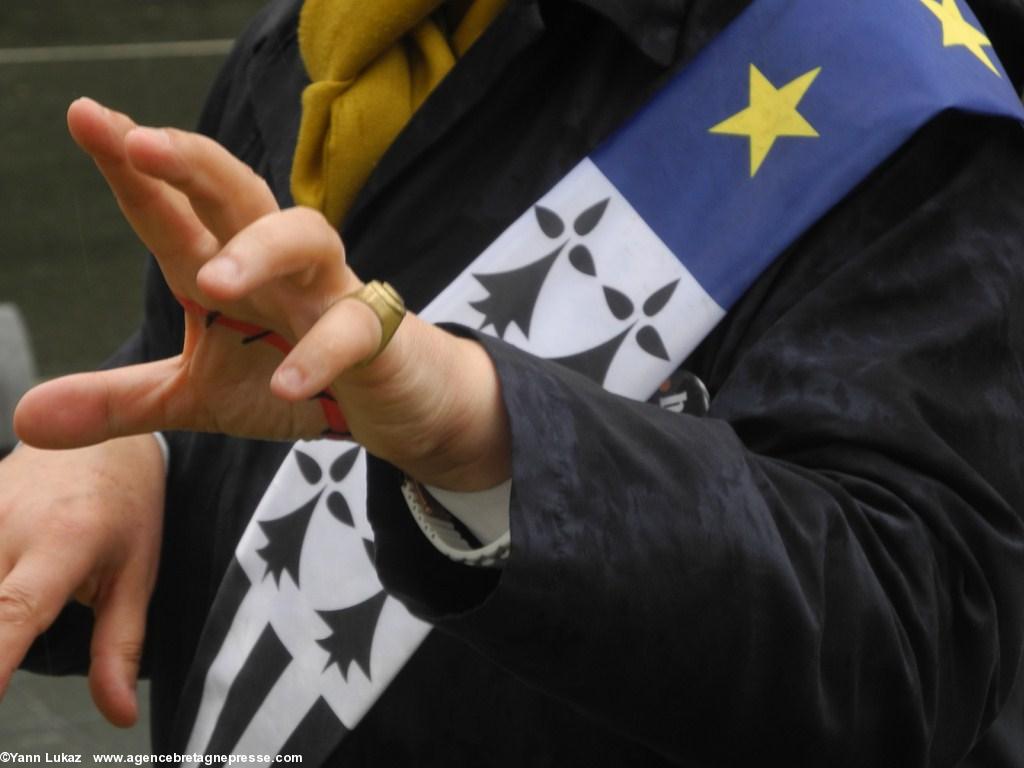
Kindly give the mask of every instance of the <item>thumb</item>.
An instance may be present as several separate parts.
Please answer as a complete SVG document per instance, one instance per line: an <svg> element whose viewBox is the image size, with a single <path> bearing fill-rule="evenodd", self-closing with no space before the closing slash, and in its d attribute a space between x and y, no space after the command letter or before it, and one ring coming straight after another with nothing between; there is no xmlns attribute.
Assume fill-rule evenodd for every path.
<svg viewBox="0 0 1024 768"><path fill-rule="evenodd" d="M134 725L138 715L136 687L143 646L149 592L144 587L145 579L123 578L103 602L95 606L95 621L91 646L91 662L89 670L89 685L92 697L98 709L111 724L121 727Z"/></svg>
<svg viewBox="0 0 1024 768"><path fill-rule="evenodd" d="M20 401L14 415L14 427L20 439L30 445L41 448L58 449L73 448L96 444L112 438L173 428L181 426L170 421L168 406L180 369L180 356L155 362L103 371L70 375L44 383L30 390Z"/></svg>

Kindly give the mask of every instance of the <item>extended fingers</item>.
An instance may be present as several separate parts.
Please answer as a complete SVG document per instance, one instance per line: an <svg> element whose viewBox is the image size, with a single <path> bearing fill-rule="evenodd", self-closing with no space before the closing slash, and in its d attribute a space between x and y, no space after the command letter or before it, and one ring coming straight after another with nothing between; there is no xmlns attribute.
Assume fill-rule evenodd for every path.
<svg viewBox="0 0 1024 768"><path fill-rule="evenodd" d="M159 257L203 256L217 249L216 241L195 215L185 195L172 187L133 168L126 154L125 137L137 127L128 116L106 108L92 100L84 98L71 103L67 117L69 130L77 143L90 155L105 178L125 216L148 248Z"/></svg>
<svg viewBox="0 0 1024 768"><path fill-rule="evenodd" d="M38 447L60 449L96 444L114 437L185 427L177 411L169 408L173 391L181 370L177 358L105 371L70 375L46 382L30 390L19 403L14 416L15 430L24 442Z"/></svg>
<svg viewBox="0 0 1024 768"><path fill-rule="evenodd" d="M91 646L91 662L89 672L90 689L97 707L112 724L124 727L132 725L137 717L137 702L135 690L144 641L147 608L151 586L145 576L127 572L114 586L111 592L94 606L96 617Z"/></svg>
<svg viewBox="0 0 1024 768"><path fill-rule="evenodd" d="M67 541L68 545L58 552L44 553L34 552L18 561L0 582L0 695L6 689L11 677L37 636L50 626L66 603L75 585L84 575L87 560L78 541Z"/></svg>
<svg viewBox="0 0 1024 768"><path fill-rule="evenodd" d="M276 201L266 183L246 165L213 140L198 134L171 129L137 128L126 134L125 145L128 158L135 169L169 184L187 196L193 209L205 226L223 243L257 219L278 209Z"/></svg>

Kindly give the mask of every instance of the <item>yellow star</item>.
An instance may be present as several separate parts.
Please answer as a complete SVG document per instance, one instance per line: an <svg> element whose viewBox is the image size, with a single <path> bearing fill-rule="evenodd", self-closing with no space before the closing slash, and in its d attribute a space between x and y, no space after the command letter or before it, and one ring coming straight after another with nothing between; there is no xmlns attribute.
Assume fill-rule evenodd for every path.
<svg viewBox="0 0 1024 768"><path fill-rule="evenodd" d="M711 133L747 136L750 141L751 178L755 175L777 139L781 137L819 137L818 133L797 110L799 103L821 70L820 66L798 77L780 88L776 88L754 65L750 64L750 102L748 107L709 129Z"/></svg>
<svg viewBox="0 0 1024 768"><path fill-rule="evenodd" d="M999 77L1001 76L988 54L983 50L983 46L991 46L990 40L979 30L969 24L964 18L955 0L942 0L941 4L935 0L920 0L938 19L942 24L944 48L959 45L964 46L990 70Z"/></svg>

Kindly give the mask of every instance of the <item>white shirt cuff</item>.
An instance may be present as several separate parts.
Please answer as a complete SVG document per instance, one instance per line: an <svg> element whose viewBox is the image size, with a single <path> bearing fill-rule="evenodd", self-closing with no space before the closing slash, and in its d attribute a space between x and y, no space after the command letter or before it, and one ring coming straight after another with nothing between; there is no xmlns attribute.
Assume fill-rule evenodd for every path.
<svg viewBox="0 0 1024 768"><path fill-rule="evenodd" d="M161 432L153 432L152 435L156 441L162 456L164 464L165 476L169 470L170 450L168 442Z"/></svg>
<svg viewBox="0 0 1024 768"><path fill-rule="evenodd" d="M509 517L511 486L511 478L495 487L478 492L457 492L439 488L429 485L424 485L429 494L454 516L484 545L492 543L509 532Z"/></svg>
<svg viewBox="0 0 1024 768"><path fill-rule="evenodd" d="M473 566L500 567L508 557L510 549L509 517L511 480L485 491L461 493L430 487L429 492L433 499L428 499L419 483L407 478L402 487L403 495L416 523L435 548L454 561ZM456 519L479 541L480 545L468 543L455 524Z"/></svg>

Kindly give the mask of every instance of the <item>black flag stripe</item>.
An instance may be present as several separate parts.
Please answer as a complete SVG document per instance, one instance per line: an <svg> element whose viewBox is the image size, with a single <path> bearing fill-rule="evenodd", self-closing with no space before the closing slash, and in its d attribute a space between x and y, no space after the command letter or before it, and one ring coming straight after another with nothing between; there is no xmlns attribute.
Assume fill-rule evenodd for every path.
<svg viewBox="0 0 1024 768"><path fill-rule="evenodd" d="M323 765L331 753L349 731L333 712L325 700L321 696L315 703L280 750L280 755L303 755L303 764L314 766Z"/></svg>
<svg viewBox="0 0 1024 768"><path fill-rule="evenodd" d="M227 637L240 605L251 587L251 583L237 558L232 559L214 601L215 609L209 612L196 656L191 666L189 675L184 687L173 729L171 743L177 750L184 751L200 708L205 681L212 664Z"/></svg>
<svg viewBox="0 0 1024 768"><path fill-rule="evenodd" d="M204 751L208 754L230 754L274 685L292 658L272 627L268 624L230 687L209 743Z"/></svg>

